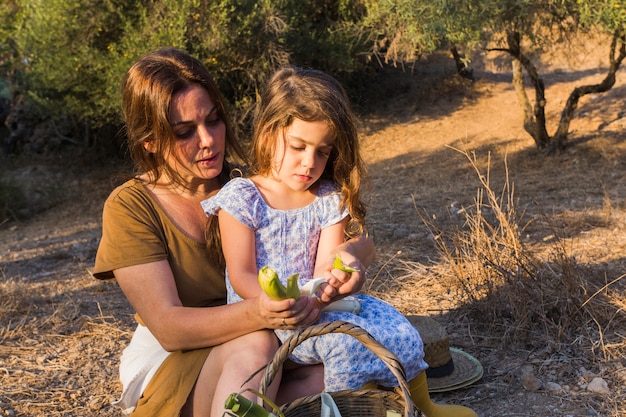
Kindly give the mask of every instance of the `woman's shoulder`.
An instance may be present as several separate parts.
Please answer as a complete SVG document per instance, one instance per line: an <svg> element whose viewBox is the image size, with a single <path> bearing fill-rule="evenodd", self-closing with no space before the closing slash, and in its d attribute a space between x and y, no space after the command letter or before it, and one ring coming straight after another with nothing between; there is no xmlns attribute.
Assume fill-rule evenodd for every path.
<svg viewBox="0 0 626 417"><path fill-rule="evenodd" d="M103 215L110 221L117 219L116 221L128 221L130 218L143 219L149 218L154 219L161 217L161 210L159 206L149 193L143 181L136 178L128 180L114 189L109 195L104 204L104 208Z"/></svg>
<svg viewBox="0 0 626 417"><path fill-rule="evenodd" d="M144 201L148 197L148 193L143 184L143 182L136 178L132 178L117 186L109 195L105 204L126 203Z"/></svg>

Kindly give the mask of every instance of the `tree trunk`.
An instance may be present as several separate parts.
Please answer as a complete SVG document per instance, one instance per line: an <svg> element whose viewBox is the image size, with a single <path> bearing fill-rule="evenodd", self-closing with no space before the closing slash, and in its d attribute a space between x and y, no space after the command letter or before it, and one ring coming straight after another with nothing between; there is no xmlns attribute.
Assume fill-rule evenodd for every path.
<svg viewBox="0 0 626 417"><path fill-rule="evenodd" d="M622 30L617 30L613 36L610 51L610 65L608 74L600 84L588 85L575 88L570 95L561 116L558 128L554 136L549 137L546 127L545 108L546 102L544 84L531 60L521 52L521 35L517 32L508 32L507 37L508 48L491 48L487 51L507 52L512 58L513 78L512 82L524 114L524 130L534 139L537 149L547 149L549 154L564 148L567 140L569 126L580 98L587 94L605 92L612 88L616 80L616 74L622 62L626 57L626 33ZM532 106L524 88L523 75L523 70L527 71L535 91L535 106Z"/></svg>
<svg viewBox="0 0 626 417"><path fill-rule="evenodd" d="M535 92L535 102L532 113L532 117L533 123L527 127L525 115L525 129L533 138L537 147L542 150L549 146L550 140L546 127L545 107L546 103L545 94L545 88L543 80L539 75L534 65L527 56L522 53L521 48L521 35L517 32L510 32L506 35L510 53L514 60L517 60L526 71L529 76ZM526 103L520 103L524 106L531 107L524 91L524 97L526 97ZM523 83L520 73L519 77L523 87ZM524 108L525 113L531 109ZM520 92L518 90L518 100L520 96Z"/></svg>
<svg viewBox="0 0 626 417"><path fill-rule="evenodd" d="M465 78L469 79L473 81L474 79L472 70L469 69L465 57L460 54L457 47L453 44L450 48L452 55L456 65L457 74Z"/></svg>
<svg viewBox="0 0 626 417"><path fill-rule="evenodd" d="M525 87L523 81L523 68L519 60L513 58L512 63L513 76L512 83L516 93L518 102L522 108L524 118L523 125L524 129L533 139L537 147L541 147L535 132L537 131L535 124L532 107L525 90Z"/></svg>
<svg viewBox="0 0 626 417"><path fill-rule="evenodd" d="M610 51L610 64L609 71L604 80L599 84L576 87L570 95L561 116L560 122L551 144L551 151L558 149L563 149L567 140L569 126L572 119L580 98L586 94L606 92L612 88L616 80L616 73L620 66L622 61L626 58L626 34L616 31L613 36ZM619 43L619 55L617 53Z"/></svg>

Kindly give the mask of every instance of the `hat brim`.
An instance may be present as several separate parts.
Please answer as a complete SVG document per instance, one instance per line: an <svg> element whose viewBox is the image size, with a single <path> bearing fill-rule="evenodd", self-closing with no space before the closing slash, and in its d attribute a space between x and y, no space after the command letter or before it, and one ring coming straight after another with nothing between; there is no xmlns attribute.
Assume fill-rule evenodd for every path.
<svg viewBox="0 0 626 417"><path fill-rule="evenodd" d="M441 377L427 378L428 389L430 393L446 392L463 388L476 382L482 378L483 374L483 368L481 364L476 358L465 352L455 348L450 347L450 353L452 357L454 365L454 369L452 373L446 376Z"/></svg>

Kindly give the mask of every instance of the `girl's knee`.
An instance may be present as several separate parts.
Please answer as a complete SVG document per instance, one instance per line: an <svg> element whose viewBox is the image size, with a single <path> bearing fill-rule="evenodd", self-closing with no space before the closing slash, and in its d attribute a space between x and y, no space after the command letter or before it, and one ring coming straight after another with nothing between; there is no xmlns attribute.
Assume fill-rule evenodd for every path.
<svg viewBox="0 0 626 417"><path fill-rule="evenodd" d="M260 367L267 364L273 357L279 346L278 339L270 332L255 332L237 338L230 341L214 347L211 352L207 361L212 362L214 367L231 370L246 367L249 369L254 366Z"/></svg>
<svg viewBox="0 0 626 417"><path fill-rule="evenodd" d="M241 365L241 361L248 363L253 362L261 366L267 364L272 358L279 346L278 340L274 333L269 331L258 331L242 336L227 343L221 346L224 356L222 356L224 363L234 363L234 365Z"/></svg>

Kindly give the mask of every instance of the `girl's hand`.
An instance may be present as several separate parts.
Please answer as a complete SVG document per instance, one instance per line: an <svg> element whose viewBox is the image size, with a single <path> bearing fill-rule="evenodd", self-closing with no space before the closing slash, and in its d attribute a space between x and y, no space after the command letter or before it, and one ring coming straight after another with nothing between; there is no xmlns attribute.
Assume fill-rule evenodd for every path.
<svg viewBox="0 0 626 417"><path fill-rule="evenodd" d="M336 268L330 269L324 275L328 285L322 287L322 291L318 292L321 301L326 304L356 293L360 291L364 284L366 279L365 272L365 267L360 260L349 252L343 251L339 253L344 265L349 266L356 270L352 273L348 273Z"/></svg>
<svg viewBox="0 0 626 417"><path fill-rule="evenodd" d="M356 271L351 273L347 273L339 269L333 269L329 266L328 270L323 275L329 285L319 295L322 302L326 304L356 293L362 289L366 281L365 271L375 258L375 247L373 241L365 233L358 237L348 240L334 249L333 253L328 265L332 265L336 254L340 257L344 265L354 268Z"/></svg>

